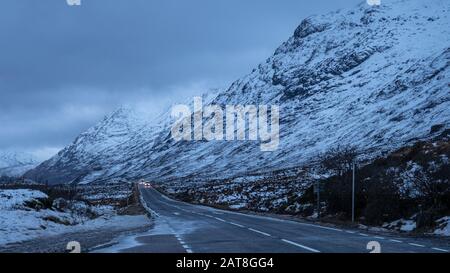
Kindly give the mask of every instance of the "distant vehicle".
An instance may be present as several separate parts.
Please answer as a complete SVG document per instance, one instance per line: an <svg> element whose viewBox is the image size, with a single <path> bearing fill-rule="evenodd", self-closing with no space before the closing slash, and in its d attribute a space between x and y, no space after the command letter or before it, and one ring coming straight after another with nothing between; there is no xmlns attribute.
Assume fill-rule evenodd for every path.
<svg viewBox="0 0 450 273"><path fill-rule="evenodd" d="M152 186L150 182L147 182L143 179L142 178L139 182L139 184L144 186L146 188L152 188Z"/></svg>

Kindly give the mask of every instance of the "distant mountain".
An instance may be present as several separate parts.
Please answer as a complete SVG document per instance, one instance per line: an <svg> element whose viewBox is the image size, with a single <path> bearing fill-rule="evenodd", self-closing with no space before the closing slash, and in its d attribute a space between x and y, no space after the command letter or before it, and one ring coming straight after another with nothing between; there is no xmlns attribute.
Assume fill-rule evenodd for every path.
<svg viewBox="0 0 450 273"><path fill-rule="evenodd" d="M429 138L450 127L450 87L449 83L450 43L450 2L446 0L401 0L393 1L383 0L380 6L369 6L365 1L355 8L307 18L302 21L292 36L277 49L274 54L247 75L236 81L226 90L219 93L208 102L222 105L275 104L280 106L280 148L273 152L262 152L258 143L246 141L197 142L175 142L170 136L170 117L166 112L151 124L129 109L120 109L80 136L57 155L26 174L30 179L48 180L52 183L79 183L100 182L118 178L146 178L160 182L177 180L184 182L254 175L268 171L305 165L311 162L318 153L340 145L350 144L355 145L370 158L396 149L420 139Z"/></svg>
<svg viewBox="0 0 450 273"><path fill-rule="evenodd" d="M31 155L24 153L8 151L0 151L0 176L6 176L15 177L23 175L27 171L37 166L40 162L36 158Z"/></svg>

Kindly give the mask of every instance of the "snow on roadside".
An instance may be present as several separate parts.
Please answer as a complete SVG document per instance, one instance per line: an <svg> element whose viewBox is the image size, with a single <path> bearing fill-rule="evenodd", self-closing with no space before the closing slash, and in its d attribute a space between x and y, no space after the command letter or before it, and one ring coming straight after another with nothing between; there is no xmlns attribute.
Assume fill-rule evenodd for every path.
<svg viewBox="0 0 450 273"><path fill-rule="evenodd" d="M417 222L413 219L415 216L410 219L401 219L388 223L383 224L383 228L400 231L405 232L409 232L414 231L417 227ZM432 233L435 235L444 236L450 236L450 216L445 216L435 221L436 223L436 227Z"/></svg>
<svg viewBox="0 0 450 273"><path fill-rule="evenodd" d="M81 202L77 202L68 210L61 211L30 206L30 203L37 204L46 199L47 195L39 191L22 189L20 190L0 190L0 246L7 244L33 239L39 237L48 236L72 232L79 232L92 230L107 227L113 229L119 229L139 227L149 223L149 219L145 216L141 215L137 216L118 216L112 206L88 206ZM90 214L86 214L87 210L97 218L95 218Z"/></svg>
<svg viewBox="0 0 450 273"><path fill-rule="evenodd" d="M36 191L27 189L19 189L17 190L4 190L0 191L0 210L11 209L15 208L14 207L23 205L26 201L29 201L42 198L43 199L48 198L48 196L40 191Z"/></svg>
<svg viewBox="0 0 450 273"><path fill-rule="evenodd" d="M434 234L444 236L450 236L450 216L446 216L446 217L441 218L435 222L438 224L438 227L435 229Z"/></svg>
<svg viewBox="0 0 450 273"><path fill-rule="evenodd" d="M382 228L397 230L397 231L410 232L414 230L415 230L417 225L415 220L409 219L400 219L389 223L385 223Z"/></svg>

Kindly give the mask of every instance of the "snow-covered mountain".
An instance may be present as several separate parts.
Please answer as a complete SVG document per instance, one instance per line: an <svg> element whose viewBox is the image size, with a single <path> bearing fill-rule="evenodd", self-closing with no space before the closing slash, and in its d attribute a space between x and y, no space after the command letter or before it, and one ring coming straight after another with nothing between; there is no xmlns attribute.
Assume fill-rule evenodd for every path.
<svg viewBox="0 0 450 273"><path fill-rule="evenodd" d="M280 146L275 152L261 152L259 143L247 141L201 141L175 142L170 136L170 115L164 112L156 121L149 122L130 110L120 109L83 134L57 155L26 174L30 178L55 183L104 181L116 178L148 178L154 181L191 181L235 177L308 164L318 154L338 145L353 144L370 157L393 150L416 140L431 137L450 126L450 87L449 83L450 43L450 2L446 0L383 0L380 6L369 6L365 1L355 8L307 18L302 21L292 36L277 49L274 54L247 75L236 81L226 90L214 97L210 102L222 105L280 105Z"/></svg>
<svg viewBox="0 0 450 273"><path fill-rule="evenodd" d="M36 158L29 154L25 153L9 151L0 151L0 176L7 176L14 177L23 175L25 172L36 167L40 162Z"/></svg>

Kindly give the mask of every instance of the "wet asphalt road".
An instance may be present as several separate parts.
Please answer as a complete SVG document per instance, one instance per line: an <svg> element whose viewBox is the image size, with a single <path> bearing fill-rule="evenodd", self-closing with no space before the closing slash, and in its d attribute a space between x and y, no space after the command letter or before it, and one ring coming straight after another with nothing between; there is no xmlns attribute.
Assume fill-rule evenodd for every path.
<svg viewBox="0 0 450 273"><path fill-rule="evenodd" d="M102 249L98 252L134 252L157 253L299 253L369 253L372 248L368 249L369 241L376 247L379 243L381 253L445 253L450 250L448 240L441 240L434 238L417 238L380 234L358 230L335 228L308 223L238 213L185 203L170 199L152 188L141 188L142 196L148 208L156 215L154 227L147 232L131 237L125 237L118 240L118 244L108 248Z"/></svg>

